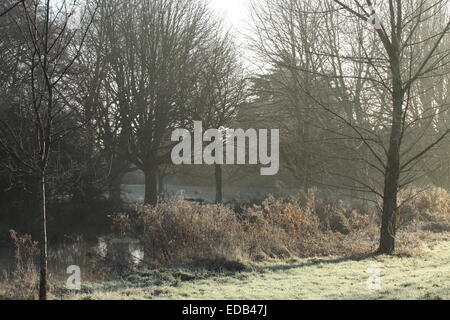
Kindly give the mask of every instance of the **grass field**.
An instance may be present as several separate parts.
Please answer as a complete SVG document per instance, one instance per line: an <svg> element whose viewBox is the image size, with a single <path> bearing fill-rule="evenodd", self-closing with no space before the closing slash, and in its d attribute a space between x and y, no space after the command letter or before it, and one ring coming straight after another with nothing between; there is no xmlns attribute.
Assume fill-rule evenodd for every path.
<svg viewBox="0 0 450 320"><path fill-rule="evenodd" d="M123 280L98 283L85 283L81 292L68 298L72 299L110 299L114 300L129 299L180 299L209 300L236 299L281 299L317 300L328 299L362 299L366 300L377 299L446 299L450 299L450 239L430 247L424 248L421 253L412 257L387 256L348 258L294 259L286 262L269 262L253 263L241 272L214 272L201 270L177 269L140 272L127 276ZM381 290L369 289L367 283L370 275L367 270L374 267L381 268Z"/></svg>

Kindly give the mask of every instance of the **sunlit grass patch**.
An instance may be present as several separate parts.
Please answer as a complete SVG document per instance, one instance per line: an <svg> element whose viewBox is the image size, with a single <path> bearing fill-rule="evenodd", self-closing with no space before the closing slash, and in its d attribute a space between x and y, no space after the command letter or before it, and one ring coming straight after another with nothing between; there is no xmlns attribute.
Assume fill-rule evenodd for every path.
<svg viewBox="0 0 450 320"><path fill-rule="evenodd" d="M245 271L224 273L201 270L178 269L143 272L131 275L121 280L87 285L90 293L81 293L70 297L74 299L137 299L141 300L170 299L218 300L229 299L298 299L302 300L323 299L442 299L450 299L450 241L445 241L414 256L365 256L350 258L330 257L326 258L298 259L294 258L284 262L275 261L251 263ZM366 272L370 266L378 266L381 271L381 290L369 290L366 283L370 275Z"/></svg>

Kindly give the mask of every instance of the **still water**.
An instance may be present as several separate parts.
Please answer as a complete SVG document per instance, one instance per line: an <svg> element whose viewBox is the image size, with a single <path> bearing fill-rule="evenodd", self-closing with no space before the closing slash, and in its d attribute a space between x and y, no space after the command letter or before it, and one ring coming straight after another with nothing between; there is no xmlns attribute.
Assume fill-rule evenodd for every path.
<svg viewBox="0 0 450 320"><path fill-rule="evenodd" d="M126 238L122 239L114 238L101 237L96 241L86 241L81 236L74 239L67 240L55 245L49 244L49 270L52 275L58 277L63 276L67 274L67 268L71 266L78 266L82 270L94 271L95 266L94 261L102 261L113 264L126 265L130 267L141 265L144 261L144 252L143 247L138 240ZM0 251L0 268L1 272L13 271L16 265L15 250L11 248L2 248Z"/></svg>

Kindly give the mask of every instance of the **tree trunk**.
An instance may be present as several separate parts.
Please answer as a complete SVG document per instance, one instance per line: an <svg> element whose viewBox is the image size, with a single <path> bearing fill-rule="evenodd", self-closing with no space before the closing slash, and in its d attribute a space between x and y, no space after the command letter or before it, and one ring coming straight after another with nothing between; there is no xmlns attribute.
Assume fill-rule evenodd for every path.
<svg viewBox="0 0 450 320"><path fill-rule="evenodd" d="M380 241L379 254L393 254L395 250L396 224L398 205L398 197L400 174L400 150L402 130L403 106L404 93L401 84L394 73L393 111L393 117L387 165L385 177L382 223Z"/></svg>
<svg viewBox="0 0 450 320"><path fill-rule="evenodd" d="M158 201L157 179L156 169L155 167L151 167L151 168L144 170L145 182L145 204L152 205L156 205Z"/></svg>
<svg viewBox="0 0 450 320"><path fill-rule="evenodd" d="M41 300L47 300L47 277L48 273L47 264L47 228L46 209L45 186L45 173L44 169L40 169L38 175L37 179L38 195L38 202L40 226L40 237L39 241L40 255L40 275L39 298Z"/></svg>
<svg viewBox="0 0 450 320"><path fill-rule="evenodd" d="M223 201L223 175L222 166L218 164L216 164L215 167L215 172L216 192L216 202L217 204L221 204Z"/></svg>
<svg viewBox="0 0 450 320"><path fill-rule="evenodd" d="M304 165L303 169L304 181L304 192L306 195L309 193L310 185L310 164L311 156L309 147L307 147L309 143L310 137L310 127L308 121L306 121L303 126L303 133L302 138L303 136L302 147L302 148L307 151L304 153ZM304 119L309 119L309 108L308 106L304 112Z"/></svg>
<svg viewBox="0 0 450 320"><path fill-rule="evenodd" d="M120 174L111 179L109 187L109 198L112 203L116 204L120 204L122 201L122 188L121 190L122 184L122 175Z"/></svg>

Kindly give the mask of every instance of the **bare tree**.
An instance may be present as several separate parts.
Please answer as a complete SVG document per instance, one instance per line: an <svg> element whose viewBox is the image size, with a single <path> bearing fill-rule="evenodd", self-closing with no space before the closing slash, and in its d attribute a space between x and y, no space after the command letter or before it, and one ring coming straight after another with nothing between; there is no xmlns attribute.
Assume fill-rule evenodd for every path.
<svg viewBox="0 0 450 320"><path fill-rule="evenodd" d="M444 140L450 132L449 127L445 130L430 143L421 150L412 154L402 153L402 144L406 129L410 124L410 108L412 95L415 86L419 80L429 77L439 77L442 70L446 74L450 51L442 45L447 41L450 28L450 21L448 17L448 1L441 0L435 1L419 1L405 2L401 0L390 0L386 7L382 7L380 10L386 9L386 19L380 20L380 24L376 28L376 32L382 44L386 55L388 68L387 77L380 78L387 86L387 93L391 93L391 119L390 138L386 156L388 160L383 164L385 171L385 179L383 197L383 210L381 234L379 253L390 254L395 251L396 217L398 209L398 192L402 185L400 181L401 174L411 169L417 161ZM382 11L374 11L372 1L366 1L371 10L367 9L359 2L355 1L357 7L335 0L337 6L344 9L363 21L369 21L374 14L380 16ZM445 16L444 24L437 24L440 28L435 29L422 40L418 39L427 20ZM376 64L371 65L376 70ZM423 95L423 91L418 93Z"/></svg>
<svg viewBox="0 0 450 320"><path fill-rule="evenodd" d="M282 128L282 142L281 147L284 165L296 179L302 183L305 192L313 186L330 187L337 190L349 192L352 197L367 198L364 191L375 191L374 182L367 169L362 180L359 172L364 168L374 168L374 162L366 156L367 148L361 145L361 139L347 125L343 126L342 121L369 130L372 126L371 116L366 103L367 99L363 93L367 84L368 67L361 59L343 59L337 43L342 43L348 35L362 34L364 29L362 23L343 31L335 14L323 7L322 3L315 1L269 1L257 2L253 12L257 37L253 42L253 46L270 64L272 68L269 75L260 76L258 94L262 99L257 103L266 105L265 109L274 126L274 120L278 121L277 126ZM366 43L358 43L345 44L345 56L357 56L363 54ZM365 186L356 187L357 181L366 181ZM368 45L366 49L370 52L373 45Z"/></svg>
<svg viewBox="0 0 450 320"><path fill-rule="evenodd" d="M327 96L316 92L305 83L300 82L296 89L304 95L303 104L308 101L326 111L342 128L338 133L352 149L360 150L358 157L367 164L366 168L382 179L379 183L375 179L371 184L359 175L350 177L355 185L348 187L359 191L368 190L382 198L382 221L379 253L394 253L397 227L398 191L418 178L416 169L418 161L444 141L450 130L445 123L438 131L425 129L435 128L438 115L449 109L447 101L430 96L426 93L438 83L445 83L444 77L448 72L449 52L447 43L450 24L448 17L448 1L389 1L377 3L380 9L375 10L373 1L329 1L324 3L312 2L307 8L296 0L285 2L268 0L263 2L257 2L255 19L258 24L257 30L259 49L271 64L302 74L308 73L321 78ZM317 16L316 21L320 21L315 43L320 42L320 46L312 47L302 40L303 32L294 32L295 37L290 36L289 30L299 31L311 15ZM322 57L321 66L309 69L294 60L295 55L289 51L289 47L303 50L302 56ZM426 79L432 79L430 84L423 86ZM291 18L293 12L297 12L295 19Z"/></svg>
<svg viewBox="0 0 450 320"><path fill-rule="evenodd" d="M0 136L0 145L8 156L16 170L25 172L34 176L38 202L36 206L39 213L40 229L39 245L40 249L40 290L39 296L41 300L47 299L47 229L46 186L50 161L53 147L71 131L75 129L77 125L67 126L65 119L69 118L73 110L72 98L65 94L65 79L70 69L78 58L90 23L82 30L74 20L76 14L82 20L92 21L93 12L87 11L87 7L79 7L77 2L32 0L21 2L20 13L10 17L19 29L23 39L21 43L26 53L22 58L21 63L26 81L23 91L26 97L19 106L20 110L17 125L13 126L4 119L0 119L1 123Z"/></svg>
<svg viewBox="0 0 450 320"><path fill-rule="evenodd" d="M176 128L183 127L187 128L192 126L191 120L195 105L195 93L201 85L203 64L209 54L208 47L216 33L217 26L206 4L201 1L186 1L164 0L150 1L137 0L128 2L114 2L109 4L115 13L113 22L108 33L110 50L111 75L117 95L117 103L121 119L121 130L128 140L127 154L130 162L145 173L145 202L151 204L157 203L157 179L161 166L170 163L171 149L173 145L170 139L172 131Z"/></svg>
<svg viewBox="0 0 450 320"><path fill-rule="evenodd" d="M237 55L236 49L229 34L221 35L219 29L217 34L209 43L198 84L198 88L195 92L195 110L192 114L192 121L202 121L204 126L211 128L218 129L222 132L224 143L226 145L226 130L233 122L246 98L246 85L242 67L239 62ZM214 166L216 194L216 203L222 203L223 199L223 164L217 162Z"/></svg>
<svg viewBox="0 0 450 320"><path fill-rule="evenodd" d="M108 192L110 201L117 204L121 204L121 185L123 176L128 172L134 170L129 161L127 152L128 142L127 131L123 129L118 92L113 76L112 69L115 59L111 52L113 46L109 32L114 32L116 7L109 5L109 1L102 0L96 17L89 31L83 51L79 61L80 82L78 84L83 94L78 98L83 106L80 116L86 124L84 128L86 132L86 161L90 163L86 166L91 168L86 174L89 180L97 177L98 187ZM99 172L92 177L92 170Z"/></svg>
<svg viewBox="0 0 450 320"><path fill-rule="evenodd" d="M13 2L5 9L1 12L0 13L0 17L7 15L8 13L24 2L26 0L18 0L14 2Z"/></svg>

